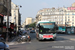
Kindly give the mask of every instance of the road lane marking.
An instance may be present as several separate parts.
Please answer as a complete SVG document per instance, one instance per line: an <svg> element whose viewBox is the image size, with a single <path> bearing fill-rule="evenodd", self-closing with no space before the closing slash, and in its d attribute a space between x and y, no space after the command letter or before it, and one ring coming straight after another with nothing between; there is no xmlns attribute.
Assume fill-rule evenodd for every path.
<svg viewBox="0 0 75 50"><path fill-rule="evenodd" d="M75 39L69 39L74 41L75 41Z"/></svg>
<svg viewBox="0 0 75 50"><path fill-rule="evenodd" d="M61 42L67 42L65 41L58 41Z"/></svg>
<svg viewBox="0 0 75 50"><path fill-rule="evenodd" d="M21 42L21 44L27 43L25 42Z"/></svg>
<svg viewBox="0 0 75 50"><path fill-rule="evenodd" d="M29 43L31 43L30 41Z"/></svg>

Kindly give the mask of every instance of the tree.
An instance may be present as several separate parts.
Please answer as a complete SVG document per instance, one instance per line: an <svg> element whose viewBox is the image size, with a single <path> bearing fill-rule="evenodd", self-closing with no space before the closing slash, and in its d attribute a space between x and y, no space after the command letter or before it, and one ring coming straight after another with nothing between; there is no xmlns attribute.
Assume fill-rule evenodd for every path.
<svg viewBox="0 0 75 50"><path fill-rule="evenodd" d="M30 27L34 27L35 29L36 23L36 22L32 23L28 26Z"/></svg>

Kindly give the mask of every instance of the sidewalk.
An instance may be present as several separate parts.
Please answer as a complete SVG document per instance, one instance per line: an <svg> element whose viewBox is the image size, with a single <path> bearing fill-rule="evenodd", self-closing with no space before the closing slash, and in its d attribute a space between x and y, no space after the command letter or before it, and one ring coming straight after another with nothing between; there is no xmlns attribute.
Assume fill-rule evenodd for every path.
<svg viewBox="0 0 75 50"><path fill-rule="evenodd" d="M8 44L14 42L15 42L18 37L13 37L13 38L8 41L10 42L4 42Z"/></svg>

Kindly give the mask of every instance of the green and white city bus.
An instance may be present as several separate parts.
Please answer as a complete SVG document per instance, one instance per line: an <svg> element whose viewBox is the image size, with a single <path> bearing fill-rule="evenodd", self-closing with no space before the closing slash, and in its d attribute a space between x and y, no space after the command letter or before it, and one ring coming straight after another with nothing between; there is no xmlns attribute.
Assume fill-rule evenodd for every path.
<svg viewBox="0 0 75 50"><path fill-rule="evenodd" d="M58 29L58 33L65 33L66 29L66 27L64 26L59 26Z"/></svg>
<svg viewBox="0 0 75 50"><path fill-rule="evenodd" d="M50 39L55 40L56 38L56 33L57 35L58 26L54 23L56 22L44 21L39 21L38 23L37 21L36 28L36 38L39 40Z"/></svg>

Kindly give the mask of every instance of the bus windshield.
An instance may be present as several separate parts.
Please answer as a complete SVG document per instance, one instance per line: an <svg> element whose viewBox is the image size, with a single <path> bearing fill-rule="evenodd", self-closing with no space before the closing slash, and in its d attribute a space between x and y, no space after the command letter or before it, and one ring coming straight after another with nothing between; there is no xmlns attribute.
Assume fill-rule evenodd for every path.
<svg viewBox="0 0 75 50"><path fill-rule="evenodd" d="M40 33L44 33L55 32L56 31L55 26L55 24L53 23L43 23L41 24L40 22L40 26L39 30L40 28Z"/></svg>
<svg viewBox="0 0 75 50"><path fill-rule="evenodd" d="M42 25L44 29L45 28L49 28L50 29L54 28L54 25Z"/></svg>

